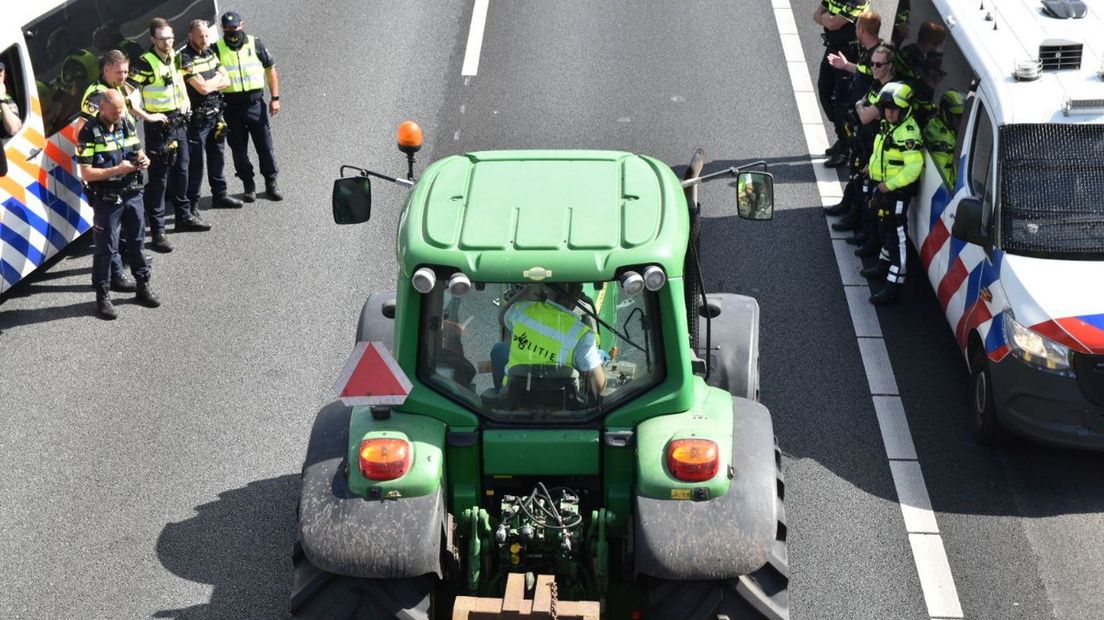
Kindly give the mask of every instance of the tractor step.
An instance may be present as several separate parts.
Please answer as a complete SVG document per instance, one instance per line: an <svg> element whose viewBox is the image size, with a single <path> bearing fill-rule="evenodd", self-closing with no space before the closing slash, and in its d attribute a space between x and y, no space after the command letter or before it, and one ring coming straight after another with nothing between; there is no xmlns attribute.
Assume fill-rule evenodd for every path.
<svg viewBox="0 0 1104 620"><path fill-rule="evenodd" d="M511 573L508 577L505 594L502 598L474 597L462 596L455 599L452 620L509 620L514 619L599 620L600 604L596 601L557 601L555 594L556 588L555 577L551 575L537 575L532 601L525 598L525 575L521 573Z"/></svg>

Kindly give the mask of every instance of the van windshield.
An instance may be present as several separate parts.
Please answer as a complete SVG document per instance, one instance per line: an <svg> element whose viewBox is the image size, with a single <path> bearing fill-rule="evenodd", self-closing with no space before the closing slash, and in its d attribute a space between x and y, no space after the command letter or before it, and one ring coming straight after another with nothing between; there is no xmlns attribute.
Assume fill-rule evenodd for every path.
<svg viewBox="0 0 1104 620"><path fill-rule="evenodd" d="M1010 253L1045 258L1076 260L1104 260L1104 124L1014 124L1000 128L1001 247Z"/></svg>
<svg viewBox="0 0 1104 620"><path fill-rule="evenodd" d="M601 415L658 384L664 376L656 294L645 291L637 295L625 295L616 281L598 284L552 283L477 283L463 296L453 296L442 282L424 297L417 377L437 392L489 418L512 423L544 423L575 422Z"/></svg>

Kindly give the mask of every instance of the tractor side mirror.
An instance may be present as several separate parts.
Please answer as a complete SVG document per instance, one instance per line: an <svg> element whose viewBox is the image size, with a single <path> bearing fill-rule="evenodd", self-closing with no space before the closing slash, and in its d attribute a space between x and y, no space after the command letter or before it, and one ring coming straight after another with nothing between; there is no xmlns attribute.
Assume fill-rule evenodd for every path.
<svg viewBox="0 0 1104 620"><path fill-rule="evenodd" d="M952 235L956 238L980 246L988 251L991 247L991 242L983 227L982 217L983 207L980 201L975 198L962 198L957 207L952 228Z"/></svg>
<svg viewBox="0 0 1104 620"><path fill-rule="evenodd" d="M772 220L774 196L773 189L773 177L771 173L754 171L756 172L739 172L737 179L737 212L740 218L755 220Z"/></svg>
<svg viewBox="0 0 1104 620"><path fill-rule="evenodd" d="M332 205L334 220L337 224L356 224L365 222L370 219L371 207L371 187L369 179L363 176L340 178L333 183Z"/></svg>

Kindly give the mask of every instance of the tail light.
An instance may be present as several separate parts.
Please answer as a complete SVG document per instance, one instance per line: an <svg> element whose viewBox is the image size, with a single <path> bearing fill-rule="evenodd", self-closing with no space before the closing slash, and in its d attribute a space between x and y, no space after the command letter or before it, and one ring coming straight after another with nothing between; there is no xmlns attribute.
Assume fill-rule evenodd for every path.
<svg viewBox="0 0 1104 620"><path fill-rule="evenodd" d="M359 469L363 476L369 480L382 481L393 480L402 476L409 470L412 459L412 448L407 440L394 438L375 438L365 440L361 443L359 451Z"/></svg>
<svg viewBox="0 0 1104 620"><path fill-rule="evenodd" d="M690 482L700 482L710 480L717 474L719 466L718 447L714 441L703 439L676 439L669 442L667 458L669 471L679 480Z"/></svg>

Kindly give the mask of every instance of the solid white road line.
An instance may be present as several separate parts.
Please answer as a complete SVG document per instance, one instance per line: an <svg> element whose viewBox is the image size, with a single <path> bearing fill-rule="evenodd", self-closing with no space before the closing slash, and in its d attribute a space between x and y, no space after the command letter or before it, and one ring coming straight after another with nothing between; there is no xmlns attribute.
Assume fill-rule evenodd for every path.
<svg viewBox="0 0 1104 620"><path fill-rule="evenodd" d="M844 286L849 308L899 503L929 617L942 619L963 618L963 613L936 519L925 484L876 313L867 300L869 293L866 281L857 274L861 263L843 239L845 235L832 230L826 219L836 261ZM790 0L771 0L792 86L823 207L838 203L843 194L836 172L823 167L824 152L829 142L796 26Z"/></svg>
<svg viewBox="0 0 1104 620"><path fill-rule="evenodd" d="M477 75L486 19L490 0L475 0L463 64L461 75L465 77L472 77Z"/></svg>

